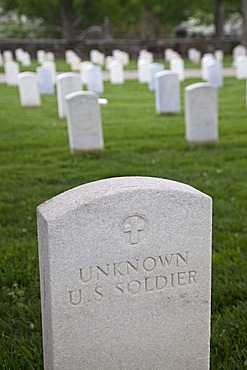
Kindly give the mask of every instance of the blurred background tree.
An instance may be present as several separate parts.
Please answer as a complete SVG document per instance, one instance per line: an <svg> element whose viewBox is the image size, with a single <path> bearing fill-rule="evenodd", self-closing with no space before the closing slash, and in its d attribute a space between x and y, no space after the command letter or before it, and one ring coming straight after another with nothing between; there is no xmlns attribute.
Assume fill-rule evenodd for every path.
<svg viewBox="0 0 247 370"><path fill-rule="evenodd" d="M75 37L82 37L85 31L89 26L96 25L102 25L106 16L110 20L111 28L114 37L137 37L146 39L171 36L176 26L192 17L202 21L208 20L214 27L214 36L220 37L224 35L224 25L226 20L234 13L240 14L243 21L242 43L247 44L247 0L202 0L199 2L196 0L179 0L179 3L172 0L123 0L15 0L0 0L0 6L5 17L9 18L10 26L13 21L13 13L16 17L15 22L19 22L20 30L14 37L23 37L23 33L27 33L26 37L41 37L38 35L43 34L47 37L71 39ZM20 22L25 15L25 22ZM37 24L36 33L34 30ZM8 32L6 32L6 37L8 37ZM28 20L30 29L28 28ZM3 38L3 32L1 34Z"/></svg>

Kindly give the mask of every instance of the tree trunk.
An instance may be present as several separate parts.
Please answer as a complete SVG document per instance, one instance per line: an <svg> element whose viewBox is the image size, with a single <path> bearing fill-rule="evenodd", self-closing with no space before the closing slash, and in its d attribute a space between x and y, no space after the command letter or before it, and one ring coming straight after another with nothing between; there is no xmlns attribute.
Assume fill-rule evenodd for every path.
<svg viewBox="0 0 247 370"><path fill-rule="evenodd" d="M215 0L215 36L218 37L223 37L224 35L224 9L222 4L222 0Z"/></svg>
<svg viewBox="0 0 247 370"><path fill-rule="evenodd" d="M241 39L241 43L246 46L247 46L247 0L241 0L241 11L243 23L242 35Z"/></svg>
<svg viewBox="0 0 247 370"><path fill-rule="evenodd" d="M75 17L73 5L73 1L71 0L62 0L61 3L61 25L62 29L61 32L62 38L67 39L73 39L76 35L75 27L74 25Z"/></svg>

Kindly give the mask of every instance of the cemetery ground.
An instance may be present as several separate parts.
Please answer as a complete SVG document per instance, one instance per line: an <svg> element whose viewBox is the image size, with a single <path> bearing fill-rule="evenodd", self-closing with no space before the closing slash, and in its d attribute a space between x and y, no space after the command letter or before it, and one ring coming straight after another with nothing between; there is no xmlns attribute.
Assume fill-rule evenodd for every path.
<svg viewBox="0 0 247 370"><path fill-rule="evenodd" d="M1 222L1 278L0 321L1 334L0 363L3 369L11 370L42 369L42 347L38 255L36 229L36 207L47 199L73 187L99 179L121 176L150 176L170 179L188 184L211 196L213 200L213 258L211 365L212 370L225 369L247 369L247 292L246 288L247 272L247 218L246 210L247 188L247 114L245 100L246 81L225 77L224 87L219 90L219 143L215 145L190 146L185 142L183 96L184 87L200 80L188 79L181 84L182 110L180 114L158 116L155 112L154 94L147 89L147 84L141 85L136 81L126 81L122 87L105 82L105 93L100 95L110 100L108 106L101 107L105 146L102 153L85 153L71 156L69 149L66 121L58 119L56 96L42 96L42 106L38 108L20 108L17 88L0 84L1 188L0 214Z"/></svg>

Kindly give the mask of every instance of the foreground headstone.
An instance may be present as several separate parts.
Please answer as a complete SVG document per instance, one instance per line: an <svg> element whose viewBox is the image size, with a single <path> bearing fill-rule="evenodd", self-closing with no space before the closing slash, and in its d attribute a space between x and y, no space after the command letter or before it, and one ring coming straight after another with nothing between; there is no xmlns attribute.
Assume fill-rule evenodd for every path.
<svg viewBox="0 0 247 370"><path fill-rule="evenodd" d="M91 151L98 151L103 150L104 146L103 137L100 108L97 93L85 91L81 91L70 94L66 96L67 110L67 120L70 150L72 154L80 152Z"/></svg>
<svg viewBox="0 0 247 370"><path fill-rule="evenodd" d="M190 85L185 88L185 109L186 117L185 115L186 137L187 141L191 144L195 144L214 143L218 141L218 106L217 89L209 83L196 83L191 85Z"/></svg>
<svg viewBox="0 0 247 370"><path fill-rule="evenodd" d="M165 113L180 113L180 85L179 78L177 74L169 71L164 71L156 74L156 78L155 83L156 87L155 92L155 99L156 111L158 114Z"/></svg>
<svg viewBox="0 0 247 370"><path fill-rule="evenodd" d="M40 265L44 355L45 369L62 370L70 369L105 370L128 369L137 370L156 369L179 370L209 370L211 250L211 198L188 185L162 179L142 177L122 177L94 182L78 187L57 196L39 206L37 212Z"/></svg>
<svg viewBox="0 0 247 370"><path fill-rule="evenodd" d="M71 72L61 73L57 78L57 94L58 112L59 118L65 118L67 113L67 107L65 99L66 96L74 92L83 90L82 89L81 80L79 74Z"/></svg>
<svg viewBox="0 0 247 370"><path fill-rule="evenodd" d="M18 82L19 94L21 106L26 107L37 107L41 105L40 95L39 90L37 78L36 74L32 72L24 72L18 74Z"/></svg>

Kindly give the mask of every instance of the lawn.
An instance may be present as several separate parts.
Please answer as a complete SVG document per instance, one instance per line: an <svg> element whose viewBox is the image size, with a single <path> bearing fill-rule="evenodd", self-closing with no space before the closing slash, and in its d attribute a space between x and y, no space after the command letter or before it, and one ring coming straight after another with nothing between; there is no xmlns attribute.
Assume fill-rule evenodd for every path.
<svg viewBox="0 0 247 370"><path fill-rule="evenodd" d="M58 119L55 95L42 97L42 108L20 108L17 88L0 84L0 135L1 159L0 163L1 183L0 213L1 267L0 325L2 336L0 347L0 363L5 370L15 370L42 369L42 350L39 278L36 227L36 206L55 195L73 187L89 182L109 177L136 175L160 177L179 181L190 185L211 196L214 204L213 231L212 329L211 350L211 370L247 369L247 218L246 204L247 194L247 114L245 102L245 81L228 78L219 93L219 107L220 139L218 145L188 146L185 140L184 124L183 92L185 86L199 80L189 79L182 83L181 90L182 108L180 114L157 116L155 112L154 97L147 87L134 81L126 81L122 87L105 82L105 93L101 96L109 99L109 105L101 107L104 133L105 150L101 153L70 155L69 150L66 121Z"/></svg>

